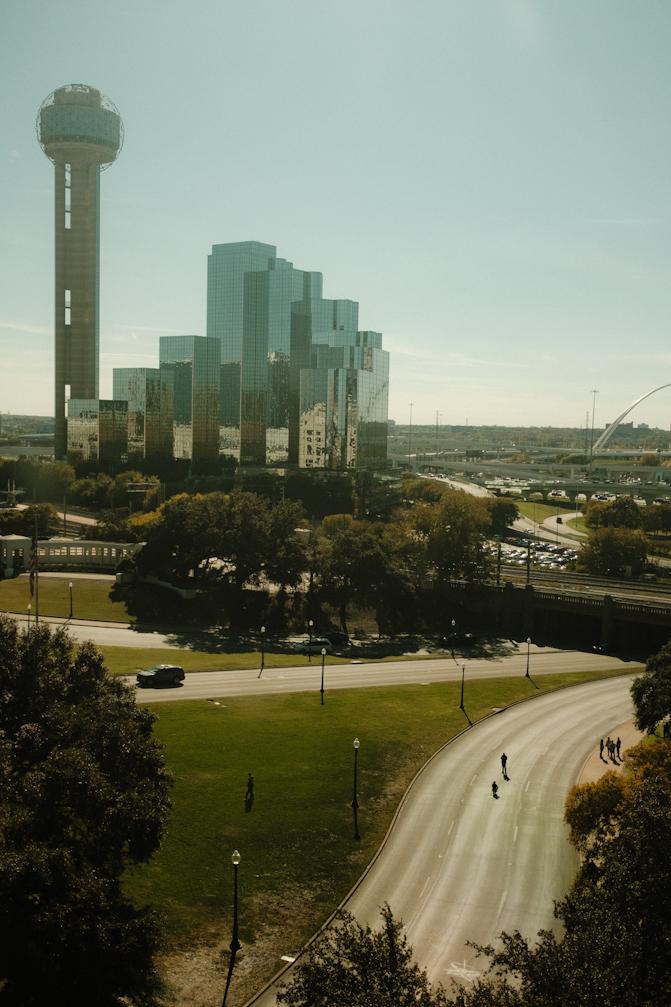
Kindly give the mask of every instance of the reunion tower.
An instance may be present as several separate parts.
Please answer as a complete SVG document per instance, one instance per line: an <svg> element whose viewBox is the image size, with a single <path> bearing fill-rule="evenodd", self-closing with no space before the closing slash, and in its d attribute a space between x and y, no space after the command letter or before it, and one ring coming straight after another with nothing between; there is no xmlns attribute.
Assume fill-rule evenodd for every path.
<svg viewBox="0 0 671 1007"><path fill-rule="evenodd" d="M100 172L116 159L123 143L123 124L116 106L98 90L84 84L71 84L59 88L46 98L39 109L36 123L38 140L44 152L55 165L55 458L65 457L67 451L66 398L97 399L99 394L99 282Z"/></svg>

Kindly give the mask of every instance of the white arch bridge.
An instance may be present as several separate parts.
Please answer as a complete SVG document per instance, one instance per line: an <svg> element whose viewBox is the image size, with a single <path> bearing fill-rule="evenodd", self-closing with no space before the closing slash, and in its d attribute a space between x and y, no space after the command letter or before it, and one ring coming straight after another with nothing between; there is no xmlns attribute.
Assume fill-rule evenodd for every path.
<svg viewBox="0 0 671 1007"><path fill-rule="evenodd" d="M671 383L666 383L651 390L638 398L625 409L608 427L600 436L594 444L592 449L592 453L596 453L600 449L604 447L620 424L625 418L636 406L649 397L663 389L671 387Z"/></svg>

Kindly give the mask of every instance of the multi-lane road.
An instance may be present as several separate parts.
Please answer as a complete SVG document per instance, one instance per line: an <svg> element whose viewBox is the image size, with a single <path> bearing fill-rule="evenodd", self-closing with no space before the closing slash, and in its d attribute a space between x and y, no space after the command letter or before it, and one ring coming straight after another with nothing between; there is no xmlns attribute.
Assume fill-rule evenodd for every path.
<svg viewBox="0 0 671 1007"><path fill-rule="evenodd" d="M379 924L379 907L387 901L395 915L402 919L417 962L427 970L430 980L448 985L452 978L468 982L485 968L465 942L494 943L501 930L518 930L532 939L540 928L553 928L553 902L565 894L576 869L576 855L568 842L563 817L564 799L595 743L631 716L630 675L588 684L545 695L492 716L447 745L423 770L405 797L390 833L376 861L345 904L361 923ZM286 975L248 1003L261 1007L275 1005L277 988L290 976ZM509 782L502 779L500 757L504 750L508 757ZM499 783L499 799L492 799L491 781ZM366 758L363 741L360 758Z"/></svg>
<svg viewBox="0 0 671 1007"><path fill-rule="evenodd" d="M448 658L331 665L327 664L325 670L325 690L436 682L460 681L464 664L465 692L467 700L469 682L498 676L513 677L525 675L527 650L511 644L507 654L497 657L472 659L458 656L456 662ZM138 690L138 699L147 702L167 702L177 700L214 698L239 695L276 694L300 691L319 690L321 682L321 663L315 659L311 665L302 657L300 666L264 670L260 679L255 669L188 673L183 686L177 689L155 690ZM530 669L532 677L537 675L606 669L621 666L623 670L641 670L640 664L628 664L617 658L574 651L561 651L531 646L530 651Z"/></svg>

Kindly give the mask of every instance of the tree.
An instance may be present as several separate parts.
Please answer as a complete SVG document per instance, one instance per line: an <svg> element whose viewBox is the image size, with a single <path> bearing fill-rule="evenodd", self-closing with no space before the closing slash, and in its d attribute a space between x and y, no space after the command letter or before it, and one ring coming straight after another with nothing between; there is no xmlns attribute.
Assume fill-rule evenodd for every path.
<svg viewBox="0 0 671 1007"><path fill-rule="evenodd" d="M320 589L323 596L337 607L342 631L348 635L347 621L350 602L356 601L363 606L374 603L377 586L380 582L385 563L380 541L368 523L355 520L348 514L330 516L324 519L317 543L316 571Z"/></svg>
<svg viewBox="0 0 671 1007"><path fill-rule="evenodd" d="M580 563L589 573L621 577L626 576L639 576L645 568L647 553L645 537L641 531L622 528L604 527L591 531L588 543L582 547L580 554Z"/></svg>
<svg viewBox="0 0 671 1007"><path fill-rule="evenodd" d="M587 506L585 516L586 523L589 528L608 527L614 527L635 529L640 528L643 522L643 516L641 510L631 497L622 496L610 501L591 500Z"/></svg>
<svg viewBox="0 0 671 1007"><path fill-rule="evenodd" d="M0 932L0 976L3 1002L14 1007L31 1007L53 1001L54 992L71 1007L154 1004L161 986L153 963L158 931L151 912L134 907L124 896L120 880L126 865L147 861L158 846L169 814L168 780L159 746L152 737L153 715L136 703L131 689L107 674L102 657L90 643L77 647L62 628L52 634L44 626L21 632L14 621L0 617Z"/></svg>
<svg viewBox="0 0 671 1007"><path fill-rule="evenodd" d="M447 1003L442 988L431 990L425 973L412 959L412 951L403 932L401 923L395 920L388 905L381 909L382 927L377 931L359 925L349 912L340 911L336 925L328 928L310 947L305 961L295 966L291 982L277 994L277 1001L290 1007L406 1007L442 1007Z"/></svg>
<svg viewBox="0 0 671 1007"><path fill-rule="evenodd" d="M510 500L507 500L500 497L495 497L487 500L487 505L490 515L491 525L490 530L491 534L502 535L511 527L519 515L519 511L516 504Z"/></svg>
<svg viewBox="0 0 671 1007"><path fill-rule="evenodd" d="M483 538L490 526L490 515L485 502L462 491L446 491L439 502L433 506L423 503L419 504L410 512L414 533L424 545L428 562L435 572L439 584L444 584L455 578L476 581L484 579L488 562L483 549Z"/></svg>
<svg viewBox="0 0 671 1007"><path fill-rule="evenodd" d="M634 705L637 728L652 733L659 722L671 714L671 643L665 646L659 652L648 659L644 673L632 682L631 692Z"/></svg>

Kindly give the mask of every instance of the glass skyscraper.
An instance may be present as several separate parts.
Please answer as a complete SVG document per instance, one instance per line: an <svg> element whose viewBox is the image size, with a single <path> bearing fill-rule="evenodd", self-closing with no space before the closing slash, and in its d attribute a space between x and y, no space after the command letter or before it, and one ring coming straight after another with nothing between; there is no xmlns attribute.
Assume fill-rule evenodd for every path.
<svg viewBox="0 0 671 1007"><path fill-rule="evenodd" d="M383 466L387 457L387 427L389 354L381 348L381 334L373 332L338 331L321 335L325 342L312 345L311 366L300 370L299 420L298 431L298 465L307 468L345 469Z"/></svg>
<svg viewBox="0 0 671 1007"><path fill-rule="evenodd" d="M216 466L219 454L218 443L220 376L220 340L200 336L160 336L159 354L161 421L172 425L172 454L175 459L189 459L194 470L206 470Z"/></svg>
<svg viewBox="0 0 671 1007"><path fill-rule="evenodd" d="M281 465L286 463L334 469L386 463L388 380L388 354L382 350L380 333L358 332L358 304L354 301L322 298L322 273L297 270L290 261L277 257L275 246L252 241L215 245L208 259L208 337L221 341L219 429L221 454L234 456L242 465Z"/></svg>
<svg viewBox="0 0 671 1007"><path fill-rule="evenodd" d="M127 455L128 433L128 402L120 400L70 399L67 404L67 456L79 458L83 461L96 461L102 464L119 465Z"/></svg>
<svg viewBox="0 0 671 1007"><path fill-rule="evenodd" d="M113 399L128 401L128 461L170 458L172 451L172 433L169 415L169 407L164 397L162 412L161 380L159 368L114 368L113 373Z"/></svg>

